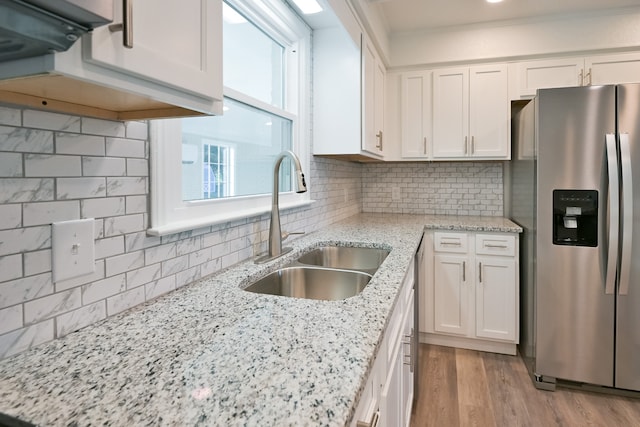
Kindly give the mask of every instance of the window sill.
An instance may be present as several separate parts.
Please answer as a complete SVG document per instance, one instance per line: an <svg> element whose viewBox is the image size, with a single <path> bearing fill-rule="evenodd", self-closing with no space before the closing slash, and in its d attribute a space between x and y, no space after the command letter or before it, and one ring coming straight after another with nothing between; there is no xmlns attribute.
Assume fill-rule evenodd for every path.
<svg viewBox="0 0 640 427"><path fill-rule="evenodd" d="M148 236L164 236L177 233L196 229L204 227L241 219L255 217L271 212L271 206L262 207L242 210L229 214L223 214L196 219L171 223L156 227L149 228L146 232ZM302 200L304 201L284 202L280 204L280 211L281 213L291 209L310 206L316 200Z"/></svg>

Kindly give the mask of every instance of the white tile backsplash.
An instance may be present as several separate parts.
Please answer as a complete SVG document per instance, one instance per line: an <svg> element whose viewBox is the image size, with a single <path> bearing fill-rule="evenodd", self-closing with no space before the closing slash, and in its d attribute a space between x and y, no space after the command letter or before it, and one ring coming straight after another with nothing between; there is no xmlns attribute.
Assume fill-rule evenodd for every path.
<svg viewBox="0 0 640 427"><path fill-rule="evenodd" d="M6 230L0 231L0 256L44 249L51 247L51 226L39 226L37 227L32 227Z"/></svg>
<svg viewBox="0 0 640 427"><path fill-rule="evenodd" d="M57 293L41 298L28 301L24 305L24 318L25 324L32 324L78 308L82 307L81 296L80 289L77 288Z"/></svg>
<svg viewBox="0 0 640 427"><path fill-rule="evenodd" d="M56 201L32 203L23 203L23 226L43 225L61 221L80 219L80 203L77 199L73 201Z"/></svg>
<svg viewBox="0 0 640 427"><path fill-rule="evenodd" d="M0 177L19 177L24 175L23 171L22 162L23 156L19 153L4 152L0 152Z"/></svg>
<svg viewBox="0 0 640 427"><path fill-rule="evenodd" d="M87 155L92 156L105 156L105 137L100 136L65 133L56 133L55 139L56 153L61 154Z"/></svg>
<svg viewBox="0 0 640 427"><path fill-rule="evenodd" d="M50 271L52 270L51 263L51 249L46 249L44 250L29 252L24 253L24 275L29 276Z"/></svg>
<svg viewBox="0 0 640 427"><path fill-rule="evenodd" d="M49 320L19 329L0 336L0 359L11 356L38 345L55 339L54 322L53 318Z"/></svg>
<svg viewBox="0 0 640 427"><path fill-rule="evenodd" d="M0 151L32 153L53 153L54 149L53 137L53 133L49 131L44 131L32 129L14 127L0 126Z"/></svg>
<svg viewBox="0 0 640 427"><path fill-rule="evenodd" d="M50 273L46 273L0 283L0 308L3 308L33 300L53 293L53 285Z"/></svg>
<svg viewBox="0 0 640 427"><path fill-rule="evenodd" d="M20 204L0 204L0 218L3 218L0 222L0 230L16 228L20 227L22 223L21 218L22 210Z"/></svg>
<svg viewBox="0 0 640 427"><path fill-rule="evenodd" d="M97 157L82 157L82 174L85 176L125 176L127 172L127 168L125 159L121 158Z"/></svg>
<svg viewBox="0 0 640 427"><path fill-rule="evenodd" d="M43 179L33 178L22 179L14 178L9 179L2 179L2 184L0 187L0 204L39 201L53 200L54 196L54 178L41 178Z"/></svg>
<svg viewBox="0 0 640 427"><path fill-rule="evenodd" d="M125 205L126 197L113 197L109 198L105 198L87 199L81 200L81 213L83 218L97 218L115 216L120 216L126 214Z"/></svg>
<svg viewBox="0 0 640 427"><path fill-rule="evenodd" d="M82 120L82 134L89 134L113 137L125 137L125 123L123 122L98 119L83 117Z"/></svg>
<svg viewBox="0 0 640 427"><path fill-rule="evenodd" d="M83 305L91 304L97 301L105 299L123 292L126 290L126 274L121 274L101 280L95 281L82 286L82 301Z"/></svg>
<svg viewBox="0 0 640 427"><path fill-rule="evenodd" d="M82 175L81 159L77 156L63 155L25 154L25 177L74 177Z"/></svg>
<svg viewBox="0 0 640 427"><path fill-rule="evenodd" d="M82 178L56 178L56 198L60 200L103 197L106 196L106 179L101 177L88 178L84 177Z"/></svg>
<svg viewBox="0 0 640 427"><path fill-rule="evenodd" d="M69 333L106 318L106 300L100 300L98 302L84 306L78 309L60 315L56 317L56 336L61 337Z"/></svg>
<svg viewBox="0 0 640 427"><path fill-rule="evenodd" d="M146 144L144 140L140 140L119 138L106 138L106 152L107 156L134 158L145 158L146 152L145 148Z"/></svg>
<svg viewBox="0 0 640 427"><path fill-rule="evenodd" d="M138 194L139 195L146 194L147 192L146 184L147 180L145 177L123 177L121 178L107 178L107 196L111 197L114 196L122 196Z"/></svg>
<svg viewBox="0 0 640 427"><path fill-rule="evenodd" d="M23 113L23 126L29 128L54 130L57 131L80 132L80 123L81 119L79 117L62 114L32 110L25 110Z"/></svg>
<svg viewBox="0 0 640 427"><path fill-rule="evenodd" d="M0 335L4 334L11 331L19 329L23 326L23 314L22 305L16 305L4 309L0 309Z"/></svg>
<svg viewBox="0 0 640 427"><path fill-rule="evenodd" d="M0 257L0 282L2 282L20 278L23 277L22 258L22 254L14 254Z"/></svg>
<svg viewBox="0 0 640 427"><path fill-rule="evenodd" d="M21 126L21 111L17 109L12 108L8 108L0 106L0 125Z"/></svg>
<svg viewBox="0 0 640 427"><path fill-rule="evenodd" d="M266 250L268 235L268 214L161 237L147 236L145 230L149 216L149 150L147 122L122 122L84 118L0 107L0 157L30 161L27 171L0 165L0 333L0 359L64 335L178 288ZM310 207L292 209L281 213L282 228L287 230L311 232L370 208L427 213L436 204L447 205L447 211L463 212L484 209L483 214L501 211L502 171L489 163L420 163L367 165L323 158L311 158L310 170L305 170L313 203ZM95 239L96 260L94 273L56 283L51 281L51 255L50 222L78 217L95 219ZM388 185L401 186L402 200L396 206L389 200ZM45 173L51 176L33 178L24 173ZM80 176L68 176L78 173L76 164L81 164ZM61 164L70 165L69 170L61 170ZM37 172L36 162L41 162L42 170Z"/></svg>

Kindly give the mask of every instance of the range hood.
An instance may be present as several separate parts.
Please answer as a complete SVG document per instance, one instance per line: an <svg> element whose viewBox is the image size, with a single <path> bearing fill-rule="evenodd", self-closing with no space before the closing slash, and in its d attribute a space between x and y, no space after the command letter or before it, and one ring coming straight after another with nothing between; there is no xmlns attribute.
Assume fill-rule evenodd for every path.
<svg viewBox="0 0 640 427"><path fill-rule="evenodd" d="M42 55L49 53L65 51L84 34L96 27L110 23L113 19L113 0L0 0L0 61L4 61Z"/></svg>

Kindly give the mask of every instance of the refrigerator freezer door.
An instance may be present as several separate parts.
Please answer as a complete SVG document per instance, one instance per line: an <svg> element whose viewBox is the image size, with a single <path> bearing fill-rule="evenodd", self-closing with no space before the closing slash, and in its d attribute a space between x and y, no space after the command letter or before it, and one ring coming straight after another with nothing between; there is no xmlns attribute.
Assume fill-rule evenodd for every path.
<svg viewBox="0 0 640 427"><path fill-rule="evenodd" d="M605 281L607 269L609 233L608 208L608 167L606 153L605 135L616 132L615 86L551 89L538 91L538 159L537 181L538 197L537 214L536 325L535 373L543 376L613 387L614 373L614 339L615 295L605 294ZM553 244L553 190L594 190L598 192L598 234L596 247ZM566 214L576 214L577 207Z"/></svg>
<svg viewBox="0 0 640 427"><path fill-rule="evenodd" d="M640 84L618 86L618 123L620 133L629 135L621 139L621 155L623 161L628 161L631 168L622 174L622 210L628 213L623 215L621 235L629 240L621 248L621 260L626 262L621 262L621 280L625 281L618 290L617 317L615 387L640 391L640 321L640 225L640 169ZM630 196L629 189L635 193ZM631 213L632 221L628 220ZM622 156L628 156L627 160Z"/></svg>

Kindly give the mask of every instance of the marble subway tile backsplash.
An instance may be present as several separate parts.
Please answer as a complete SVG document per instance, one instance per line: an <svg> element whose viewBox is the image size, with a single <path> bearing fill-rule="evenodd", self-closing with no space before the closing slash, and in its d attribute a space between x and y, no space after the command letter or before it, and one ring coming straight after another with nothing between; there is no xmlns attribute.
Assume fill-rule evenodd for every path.
<svg viewBox="0 0 640 427"><path fill-rule="evenodd" d="M269 218L267 214L162 237L146 236L149 218L149 150L147 122L122 122L94 119L0 106L0 359L65 335L179 288L253 256L266 248ZM294 209L281 214L283 230L310 232L360 212L362 205L362 165L314 157L306 174L314 202L311 207ZM95 271L89 275L53 283L51 271L51 222L95 217Z"/></svg>
<svg viewBox="0 0 640 427"><path fill-rule="evenodd" d="M363 174L363 212L382 213L435 214L473 216L503 216L503 162L466 162L381 163L372 163L365 166Z"/></svg>

